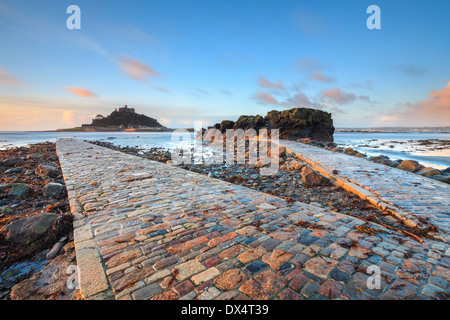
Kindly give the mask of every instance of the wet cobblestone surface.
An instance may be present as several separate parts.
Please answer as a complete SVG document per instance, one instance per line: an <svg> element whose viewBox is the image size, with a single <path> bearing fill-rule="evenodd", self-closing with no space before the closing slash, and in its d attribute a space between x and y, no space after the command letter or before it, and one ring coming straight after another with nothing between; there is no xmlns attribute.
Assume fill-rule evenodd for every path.
<svg viewBox="0 0 450 320"><path fill-rule="evenodd" d="M57 140L57 150L67 187L72 211L75 217L74 234L83 297L87 299L239 299L447 299L449 294L450 268L450 247L446 243L424 239L420 241L343 214L328 211L318 206L297 202L289 203L283 199L178 168L68 138ZM366 285L371 275L366 269L373 265L379 267L381 272L380 289L371 289Z"/></svg>
<svg viewBox="0 0 450 320"><path fill-rule="evenodd" d="M368 191L372 192L377 198L374 202L383 202L395 208L400 209L402 215L414 221L421 221L430 223L438 228L447 243L450 239L450 185L425 177L416 174L369 161L365 159L334 152L292 141L280 140L280 144L309 164L313 165L316 170L324 172L329 172L331 176L339 175Z"/></svg>

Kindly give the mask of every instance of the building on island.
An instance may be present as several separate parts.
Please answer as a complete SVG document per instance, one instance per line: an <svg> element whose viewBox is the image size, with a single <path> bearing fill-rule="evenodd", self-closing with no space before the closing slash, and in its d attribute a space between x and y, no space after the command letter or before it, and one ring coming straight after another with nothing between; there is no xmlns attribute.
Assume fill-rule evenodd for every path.
<svg viewBox="0 0 450 320"><path fill-rule="evenodd" d="M123 113L135 113L135 109L133 108L128 108L126 104L124 107L118 107L120 108L116 111Z"/></svg>

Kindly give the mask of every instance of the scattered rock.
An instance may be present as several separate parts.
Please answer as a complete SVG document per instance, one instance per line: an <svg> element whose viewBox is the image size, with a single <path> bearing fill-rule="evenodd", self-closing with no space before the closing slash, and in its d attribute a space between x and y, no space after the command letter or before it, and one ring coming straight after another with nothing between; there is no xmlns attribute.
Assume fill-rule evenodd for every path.
<svg viewBox="0 0 450 320"><path fill-rule="evenodd" d="M329 180L323 176L313 170L309 167L305 166L302 171L302 179L305 185L310 186L318 186L323 185L329 183Z"/></svg>
<svg viewBox="0 0 450 320"><path fill-rule="evenodd" d="M62 191L64 187L62 184L56 183L49 183L45 185L43 189L43 195L44 197L53 198L58 198L61 194Z"/></svg>
<svg viewBox="0 0 450 320"><path fill-rule="evenodd" d="M449 184L450 184L450 176L440 175L438 176L433 176L432 178L441 182L443 182Z"/></svg>
<svg viewBox="0 0 450 320"><path fill-rule="evenodd" d="M4 160L2 161L3 165L10 167L14 166L16 164L24 162L22 157L11 157Z"/></svg>
<svg viewBox="0 0 450 320"><path fill-rule="evenodd" d="M16 168L9 169L5 171L5 174L16 173L22 172L23 171L23 167L14 167Z"/></svg>
<svg viewBox="0 0 450 320"><path fill-rule="evenodd" d="M440 170L430 167L426 167L422 169L416 172L416 173L420 175L430 177L428 176L442 175L442 172Z"/></svg>
<svg viewBox="0 0 450 320"><path fill-rule="evenodd" d="M27 196L30 191L31 191L31 187L26 184L20 183L16 183L14 184L13 184L12 188L8 195L9 198L12 199L16 200L17 199L21 199Z"/></svg>
<svg viewBox="0 0 450 320"><path fill-rule="evenodd" d="M6 215L9 216L7 215L12 215L14 213L13 209L12 209L8 207L0 207L0 216Z"/></svg>
<svg viewBox="0 0 450 320"><path fill-rule="evenodd" d="M417 161L413 160L403 160L397 168L402 170L415 173L424 168L424 166L420 165Z"/></svg>
<svg viewBox="0 0 450 320"><path fill-rule="evenodd" d="M3 192L10 188L11 188L12 185L10 184L1 184L0 187L0 192Z"/></svg>
<svg viewBox="0 0 450 320"><path fill-rule="evenodd" d="M386 165L390 165L391 163L390 158L386 156L381 155L379 156L371 157L367 160L369 160L375 163L378 163Z"/></svg>
<svg viewBox="0 0 450 320"><path fill-rule="evenodd" d="M60 242L57 242L47 254L46 257L47 260L52 260L59 252L63 246L64 245Z"/></svg>
<svg viewBox="0 0 450 320"><path fill-rule="evenodd" d="M43 213L18 220L7 225L0 231L0 236L4 238L5 240L13 243L19 245L24 246L28 245L37 240L46 234L46 233L59 216L57 214L49 213Z"/></svg>
<svg viewBox="0 0 450 320"><path fill-rule="evenodd" d="M36 175L43 177L49 176L50 177L55 177L57 174L57 168L53 167L55 166L43 165L39 165L35 172Z"/></svg>
<svg viewBox="0 0 450 320"><path fill-rule="evenodd" d="M39 159L43 157L43 155L41 154L29 154L27 157L27 159Z"/></svg>

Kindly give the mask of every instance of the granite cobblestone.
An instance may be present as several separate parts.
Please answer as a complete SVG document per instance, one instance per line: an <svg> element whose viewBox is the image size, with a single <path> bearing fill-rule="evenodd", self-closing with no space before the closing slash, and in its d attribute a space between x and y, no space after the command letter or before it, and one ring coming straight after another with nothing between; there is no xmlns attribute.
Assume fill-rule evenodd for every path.
<svg viewBox="0 0 450 320"><path fill-rule="evenodd" d="M449 243L424 239L418 240L376 225L372 234L358 231L365 221L317 206L298 202L290 203L283 199L170 166L93 145L76 139L66 138L57 140L57 150L66 183L77 203L72 209L80 219L74 223L77 260L82 259L81 278L88 279L91 292L82 289L83 297L87 299L102 292L109 292L117 299L329 299L442 299L449 291L450 273L448 267ZM381 268L381 289L369 289L366 284L369 276L364 270L373 264ZM84 249L92 251L93 260L83 254ZM88 274L95 263L95 275ZM308 222L309 227L301 227L301 222ZM97 276L103 270L103 276Z"/></svg>

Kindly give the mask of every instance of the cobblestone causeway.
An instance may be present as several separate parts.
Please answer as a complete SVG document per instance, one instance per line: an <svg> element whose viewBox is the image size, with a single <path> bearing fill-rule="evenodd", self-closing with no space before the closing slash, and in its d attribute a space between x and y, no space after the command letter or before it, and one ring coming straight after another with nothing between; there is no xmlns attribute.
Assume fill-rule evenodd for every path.
<svg viewBox="0 0 450 320"><path fill-rule="evenodd" d="M299 202L288 203L283 199L164 164L129 155L66 137L57 141L57 149L68 191L72 211L75 217L74 234L77 262L80 269L81 291L84 299L290 299L443 299L448 297L450 277L450 247L444 242L425 240L421 242L355 218ZM367 267L377 265L381 271L381 289L369 289L366 283L369 276Z"/></svg>
<svg viewBox="0 0 450 320"><path fill-rule="evenodd" d="M440 236L447 244L450 239L450 185L412 173L380 164L374 163L365 159L323 149L292 141L280 140L280 145L286 147L288 152L292 153L318 171L336 182L348 190L360 195L382 209L388 209L396 216L411 225L420 225L423 218L440 229ZM339 173L332 173L335 169Z"/></svg>

